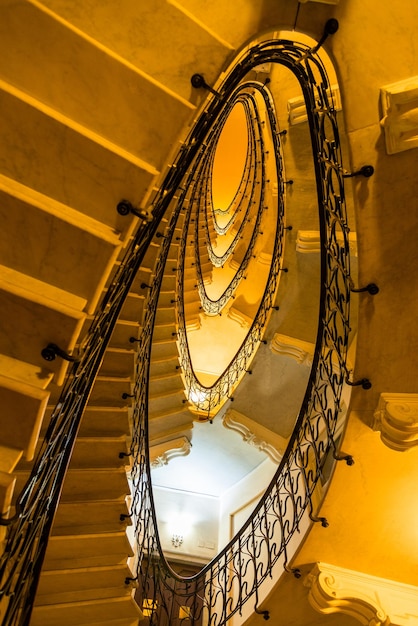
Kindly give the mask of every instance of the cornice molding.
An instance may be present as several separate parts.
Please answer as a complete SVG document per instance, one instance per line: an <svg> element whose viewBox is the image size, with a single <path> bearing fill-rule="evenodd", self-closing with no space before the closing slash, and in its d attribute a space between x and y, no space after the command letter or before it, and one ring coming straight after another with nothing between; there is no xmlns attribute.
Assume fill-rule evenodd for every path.
<svg viewBox="0 0 418 626"><path fill-rule="evenodd" d="M365 626L418 626L418 588L412 586L323 563L318 562L306 578L303 584L309 588L308 600L313 608L323 614L338 613L343 613L352 617Z"/></svg>
<svg viewBox="0 0 418 626"><path fill-rule="evenodd" d="M380 431L382 441L393 450L404 451L418 445L418 394L380 393L378 405L374 413L374 417L373 430Z"/></svg>
<svg viewBox="0 0 418 626"><path fill-rule="evenodd" d="M228 409L223 418L223 425L229 429L238 432L242 437L245 442L263 452L275 463L279 463L282 457L287 444L287 441L279 435L262 426L244 415L233 409Z"/></svg>

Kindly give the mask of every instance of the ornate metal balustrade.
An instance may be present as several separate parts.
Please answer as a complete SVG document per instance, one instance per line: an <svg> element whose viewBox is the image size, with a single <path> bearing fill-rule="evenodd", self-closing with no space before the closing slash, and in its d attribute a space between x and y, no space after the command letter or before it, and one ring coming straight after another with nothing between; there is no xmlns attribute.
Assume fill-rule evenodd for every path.
<svg viewBox="0 0 418 626"><path fill-rule="evenodd" d="M150 516L147 506L153 511L152 497L146 465L146 441L142 445L140 457L144 462L137 474L138 503L147 502L145 518L139 507L133 509L139 540L138 579L141 597L148 600L150 624L157 626L179 623L179 609L187 610L192 623L219 626L224 624L252 598L257 607L262 582L278 567L291 571L289 560L296 547L295 534L302 537L311 521L327 525L326 519L317 516L312 498L329 454L351 463L350 457L338 457L334 437L341 410L341 393L347 373L345 366L349 331L350 278L348 232L344 201L343 171L335 108L329 94L329 81L324 67L312 48L288 41L269 41L254 47L244 54L204 113L204 120L231 95L249 70L262 63L280 63L293 72L299 81L305 98L310 128L317 187L321 242L321 300L317 339L311 375L292 437L282 461L264 496L242 529L214 560L193 577L185 579L177 575L166 562L159 543L154 511ZM195 398L206 397L195 404L204 411L221 402L236 381L236 373L245 369L253 343L259 342L275 293L274 281L268 284L257 318L247 337L250 347L238 352L227 373L214 385L215 393L199 385L193 373L187 342L182 305L182 256L179 258L179 337L184 375ZM271 278L279 274L281 255L276 251L273 260ZM283 236L283 217L281 204L276 245ZM283 197L285 181L279 172L279 204ZM278 128L273 137L280 137ZM276 143L276 154L281 147Z"/></svg>
<svg viewBox="0 0 418 626"><path fill-rule="evenodd" d="M6 608L2 626L28 626L37 584L55 511L83 411L119 313L143 258L163 216L169 220L161 245L161 250L149 296L144 327L138 349L131 455L133 491L131 512L137 540L137 580L140 598L148 600L151 626L176 626L180 606L187 610L192 624L223 625L251 599L257 605L262 584L278 567L288 569L296 534L305 532L310 520L325 523L325 519L316 517L312 499L329 453L338 459L334 435L341 408L341 394L345 377L349 327L350 282L348 228L345 209L343 172L337 122L325 68L316 54L319 44L313 50L298 42L270 40L250 48L242 54L218 91L213 93L154 199L151 219L142 221L85 340L52 416L51 423L29 479L18 500L14 518L1 521L9 527L6 550L1 560L2 598ZM251 70L266 63L279 63L293 72L301 86L307 109L316 177L321 238L321 300L317 339L311 374L296 425L285 454L265 494L244 526L220 554L195 576L183 579L171 569L164 556L159 539L152 493L148 449L147 397L152 335L161 283L179 215L185 206L199 203L198 192L205 190L192 182L206 154L205 142L230 98ZM275 283L281 267L284 181L278 170L279 202L276 248L267 287L245 349L239 350L224 379L210 398L200 407L205 410L221 402L246 364L249 351L259 342L275 295ZM179 289L180 343L188 342L184 332L180 276ZM196 382L187 356L181 363L191 389ZM280 154L279 131L273 133L276 154ZM328 32L335 32L335 25L327 23Z"/></svg>

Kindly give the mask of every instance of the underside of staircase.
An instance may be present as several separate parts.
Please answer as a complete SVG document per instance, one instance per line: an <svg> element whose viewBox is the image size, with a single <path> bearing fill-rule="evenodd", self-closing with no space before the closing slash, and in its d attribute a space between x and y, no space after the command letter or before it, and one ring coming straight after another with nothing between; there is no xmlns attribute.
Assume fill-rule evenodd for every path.
<svg viewBox="0 0 418 626"><path fill-rule="evenodd" d="M66 360L45 361L40 353L51 342L70 355L77 351L138 223L136 215L121 216L115 209L122 198L146 210L170 154L177 152L178 141L192 121L200 95L190 87L190 75L199 69L213 81L233 48L181 7L165 1L157 2L151 12L142 3L76 8L58 0L44 2L9 0L0 7L0 97L2 111L0 153L0 211L3 227L0 234L0 288L1 292L0 371L1 432L0 495L3 515L9 512L24 485L69 368ZM134 626L143 614L133 599L132 568L136 556L125 531L129 523L129 468L130 418L136 346L159 247L159 239L149 249L121 313L85 411L50 538L31 621L32 626L111 624L115 626ZM172 304L176 290L174 274L165 279L155 331L149 397L151 456L162 458L167 450L190 442L193 423L178 365L175 313ZM195 295L187 305L193 324L199 324L199 305ZM152 38L152 45L143 45L144 37ZM153 39L159 30L159 44Z"/></svg>
<svg viewBox="0 0 418 626"><path fill-rule="evenodd" d="M151 6L126 0L116 3L69 4L63 0L5 0L0 6L0 109L0 212L3 227L0 232L0 404L0 504L3 515L12 514L15 501L25 483L70 366L66 359L44 360L40 353L51 342L68 354L76 354L140 220L134 214L122 215L115 208L123 198L145 211L206 94L191 88L190 76L199 71L211 85L242 42L280 18L282 25L293 15L293 8L279 13L275 2L239 0L218 24L204 3L158 0ZM115 626L134 626L143 614L133 599L135 553L127 537L130 499L129 478L130 421L137 343L166 221L162 222L128 295L102 363L83 418L55 520L30 625L36 626L111 624ZM173 305L176 297L176 277L167 270L163 281L153 338L149 391L150 454L152 463L166 462L167 455L174 447L187 454L192 436L193 420L181 375L176 340L177 322ZM199 329L201 310L192 258L185 254L185 314L188 330ZM212 266L205 250L200 251L204 283L210 283ZM168 268L177 264L176 243L171 244Z"/></svg>

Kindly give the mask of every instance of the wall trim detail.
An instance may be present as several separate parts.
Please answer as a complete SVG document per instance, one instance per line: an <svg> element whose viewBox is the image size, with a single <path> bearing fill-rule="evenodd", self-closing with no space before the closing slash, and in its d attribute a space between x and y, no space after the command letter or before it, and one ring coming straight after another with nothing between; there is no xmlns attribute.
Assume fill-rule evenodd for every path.
<svg viewBox="0 0 418 626"><path fill-rule="evenodd" d="M315 347L313 343L304 341L299 339L276 333L272 339L270 345L272 351L280 355L290 357L296 360L298 364L302 364L311 367L313 360L313 356Z"/></svg>
<svg viewBox="0 0 418 626"><path fill-rule="evenodd" d="M418 147L418 76L414 76L401 81L383 86L380 90L380 94L383 116L380 122L385 132L386 148L387 154L392 154Z"/></svg>
<svg viewBox="0 0 418 626"><path fill-rule="evenodd" d="M296 252L308 254L311 253L319 253L321 249L321 238L319 230L298 230L296 244ZM356 232L350 232L348 236L349 238L349 246L350 254L357 257L357 237ZM337 240L340 244L344 243L343 233L341 232L336 235Z"/></svg>
<svg viewBox="0 0 418 626"><path fill-rule="evenodd" d="M382 393L380 395L378 405L374 413L374 417L373 430L380 431L382 441L393 450L404 451L418 445L418 394Z"/></svg>
<svg viewBox="0 0 418 626"><path fill-rule="evenodd" d="M340 612L352 617L365 626L418 626L418 588L391 580L381 578L323 563L317 562L304 581L304 585L309 588L308 600L314 609L323 614L327 614Z"/></svg>
<svg viewBox="0 0 418 626"><path fill-rule="evenodd" d="M257 423L246 416L233 409L228 409L223 418L223 424L226 428L238 432L242 437L245 442L263 452L275 463L279 463L282 457L287 444L287 440L275 433Z"/></svg>
<svg viewBox="0 0 418 626"><path fill-rule="evenodd" d="M307 121L308 118L304 96L298 96L288 100L287 105L289 117L289 124L294 125ZM332 98L334 102L336 112L342 110L341 97L338 84L333 84L327 91L328 97ZM312 0L319 2L319 1L323 2L325 0ZM336 2L324 2L330 4Z"/></svg>
<svg viewBox="0 0 418 626"><path fill-rule="evenodd" d="M176 439L155 445L150 444L150 453L151 467L154 469L168 464L171 459L180 456L187 456L190 452L192 446L187 437L183 436Z"/></svg>

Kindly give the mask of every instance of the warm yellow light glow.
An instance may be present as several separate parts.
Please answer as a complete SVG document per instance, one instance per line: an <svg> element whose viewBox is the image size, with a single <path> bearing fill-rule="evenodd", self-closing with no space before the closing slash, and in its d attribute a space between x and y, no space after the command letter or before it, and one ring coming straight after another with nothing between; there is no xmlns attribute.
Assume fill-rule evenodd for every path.
<svg viewBox="0 0 418 626"><path fill-rule="evenodd" d="M173 513L170 520L169 525L169 531L172 536L178 536L184 538L190 531L193 525L193 518L189 514L183 513Z"/></svg>
<svg viewBox="0 0 418 626"><path fill-rule="evenodd" d="M245 112L242 104L237 103L231 111L219 138L214 160L212 183L212 193L214 208L225 210L230 204L238 188L244 173L248 143L248 133Z"/></svg>
<svg viewBox="0 0 418 626"><path fill-rule="evenodd" d="M152 599L146 598L144 600L143 598L142 609L143 615L146 617L150 617L157 607L157 602Z"/></svg>
<svg viewBox="0 0 418 626"><path fill-rule="evenodd" d="M181 606L179 609L179 619L190 619L191 617L191 608L187 606Z"/></svg>
<svg viewBox="0 0 418 626"><path fill-rule="evenodd" d="M201 390L195 389L190 391L189 396L190 401L197 405L198 405L205 401L206 397L206 393Z"/></svg>

